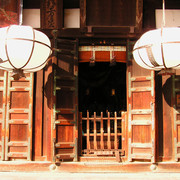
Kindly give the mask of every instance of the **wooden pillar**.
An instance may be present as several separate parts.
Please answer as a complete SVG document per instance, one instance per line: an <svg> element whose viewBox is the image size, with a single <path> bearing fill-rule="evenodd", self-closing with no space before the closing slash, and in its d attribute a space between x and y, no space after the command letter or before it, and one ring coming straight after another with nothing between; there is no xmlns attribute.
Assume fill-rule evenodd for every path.
<svg viewBox="0 0 180 180"><path fill-rule="evenodd" d="M53 69L52 65L56 60L55 56L52 56L52 58L48 63L48 64L45 69L44 78L44 90L45 94L44 99L44 111L43 116L44 114L43 121L43 151L42 155L47 157L46 159L50 161L54 160L53 159L53 154L54 150L53 141L54 135L52 131L53 111ZM63 26L63 0L41 0L41 28L44 29L52 30L61 29Z"/></svg>
<svg viewBox="0 0 180 180"><path fill-rule="evenodd" d="M43 160L43 98L43 70L42 70L38 72L37 73L35 77L35 96L35 113L34 130L34 155L33 159L36 160Z"/></svg>
<svg viewBox="0 0 180 180"><path fill-rule="evenodd" d="M162 77L162 84L163 92L162 97L163 115L163 147L163 155L162 160L164 161L168 161L172 159L173 146L172 143L172 125L173 125L171 113L171 106L172 88L172 79L170 75L165 75L163 76Z"/></svg>
<svg viewBox="0 0 180 180"><path fill-rule="evenodd" d="M44 111L43 116L44 114L43 123L43 156L46 156L48 161L52 161L52 148L53 150L52 143L52 131L51 133L52 125L52 107L53 89L53 82L52 65L52 60L49 60L48 64L45 69L44 82L44 96L45 94L44 101Z"/></svg>

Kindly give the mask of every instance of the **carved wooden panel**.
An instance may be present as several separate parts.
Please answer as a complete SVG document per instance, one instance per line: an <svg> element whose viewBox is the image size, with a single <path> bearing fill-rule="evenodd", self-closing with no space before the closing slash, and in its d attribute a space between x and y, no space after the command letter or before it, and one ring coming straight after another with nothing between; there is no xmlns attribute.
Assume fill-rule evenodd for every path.
<svg viewBox="0 0 180 180"><path fill-rule="evenodd" d="M61 0L41 0L41 16L42 14L41 23L41 27L44 29L56 29L60 28L60 27L63 23L63 15L62 17L63 9L63 1Z"/></svg>

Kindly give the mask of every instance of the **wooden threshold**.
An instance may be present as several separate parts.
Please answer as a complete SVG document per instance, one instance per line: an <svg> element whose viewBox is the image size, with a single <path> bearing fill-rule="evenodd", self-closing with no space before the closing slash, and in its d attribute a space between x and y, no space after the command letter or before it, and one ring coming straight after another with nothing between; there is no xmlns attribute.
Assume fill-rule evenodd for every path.
<svg viewBox="0 0 180 180"><path fill-rule="evenodd" d="M116 162L64 162L56 163L56 165L51 162L24 162L2 161L4 162L0 162L0 172L44 172L53 171L61 173L67 172L71 173L75 173L96 172L101 172L122 173L130 173L149 172L153 172L155 173L160 172L167 173L174 172L179 173L180 171L180 164L175 162L161 163L153 164L149 162L131 162L133 163L123 162L118 163Z"/></svg>

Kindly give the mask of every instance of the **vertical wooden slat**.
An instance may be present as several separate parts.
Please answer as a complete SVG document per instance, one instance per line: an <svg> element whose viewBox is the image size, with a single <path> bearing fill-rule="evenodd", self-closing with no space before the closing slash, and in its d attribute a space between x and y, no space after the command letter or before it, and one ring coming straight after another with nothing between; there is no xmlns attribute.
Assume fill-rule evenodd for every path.
<svg viewBox="0 0 180 180"><path fill-rule="evenodd" d="M94 124L94 149L97 149L97 132L96 119L96 112L94 112L94 122L93 120Z"/></svg>
<svg viewBox="0 0 180 180"><path fill-rule="evenodd" d="M127 132L126 134L127 130L127 122L126 124L127 120L127 112L122 112L122 116L121 127L122 136L121 137L122 143L122 147L121 148L126 151L125 152L129 151L127 149L127 142L126 144L127 140L126 142L127 136Z"/></svg>
<svg viewBox="0 0 180 180"><path fill-rule="evenodd" d="M10 87L10 78L9 80L10 77L8 72L7 88L7 105L6 120L6 131L5 129L6 133L6 137L5 140L6 138L5 143L5 160L8 160L8 151L9 149L7 143L8 145L9 137L9 123L8 122L10 118L9 117L10 103L10 89L9 91Z"/></svg>
<svg viewBox="0 0 180 180"><path fill-rule="evenodd" d="M108 146L108 149L111 149L111 136L110 123L110 112L108 112L108 144L107 142Z"/></svg>
<svg viewBox="0 0 180 180"><path fill-rule="evenodd" d="M5 156L5 135L6 137L5 133L5 129L6 115L6 102L7 90L6 85L7 87L7 72L2 70L1 71L2 75L1 79L2 78L1 80L3 81L3 103L1 112L2 114L2 128L1 137L2 135L1 140L1 160L4 160Z"/></svg>
<svg viewBox="0 0 180 180"><path fill-rule="evenodd" d="M78 146L79 144L78 149L78 153L79 151L78 155L80 156L82 152L82 142L83 138L82 140L83 135L82 132L83 134L82 125L82 112L80 112L79 115L79 120L78 133Z"/></svg>
<svg viewBox="0 0 180 180"><path fill-rule="evenodd" d="M28 161L32 160L32 135L33 131L32 133L33 125L33 91L34 87L33 89L34 83L34 73L30 73L29 84L29 108L28 113L29 111L29 119L28 126L29 124L28 130L29 128L28 137L28 149L27 160L30 160Z"/></svg>
<svg viewBox="0 0 180 180"><path fill-rule="evenodd" d="M115 134L114 137L115 135L114 140L114 145L115 149L118 149L118 141L117 128L117 112L114 112L114 118L115 116L114 123L114 132Z"/></svg>
<svg viewBox="0 0 180 180"><path fill-rule="evenodd" d="M103 112L101 112L101 132L100 130L101 134L101 149L104 149L104 134L103 121Z"/></svg>
<svg viewBox="0 0 180 180"><path fill-rule="evenodd" d="M89 119L89 112L87 112L87 148L88 150L91 149L90 144L90 132ZM88 152L87 151L87 153L88 153Z"/></svg>

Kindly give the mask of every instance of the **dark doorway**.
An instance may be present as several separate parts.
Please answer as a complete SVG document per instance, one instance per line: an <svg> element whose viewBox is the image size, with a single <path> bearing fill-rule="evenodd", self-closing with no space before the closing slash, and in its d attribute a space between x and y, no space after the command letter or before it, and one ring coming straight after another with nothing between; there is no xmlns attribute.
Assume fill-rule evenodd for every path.
<svg viewBox="0 0 180 180"><path fill-rule="evenodd" d="M107 111L112 113L117 112L119 116L120 115L122 111L126 111L126 63L121 63L119 62L112 66L110 66L110 63L106 62L96 62L94 66L93 67L88 64L90 63L79 63L79 111L86 115L87 111L89 111L90 115L90 116L94 114L95 111L99 116L102 111L105 115Z"/></svg>
<svg viewBox="0 0 180 180"><path fill-rule="evenodd" d="M79 111L82 112L80 121L82 125L81 129L82 141L82 151L81 155L83 156L102 157L106 158L111 156L116 158L118 162L120 157L124 154L122 143L122 136L123 138L122 128L124 127L122 119L122 111L126 111L126 63L121 63L119 62L112 65L108 62L97 62L91 67L89 61L85 63L79 63Z"/></svg>

